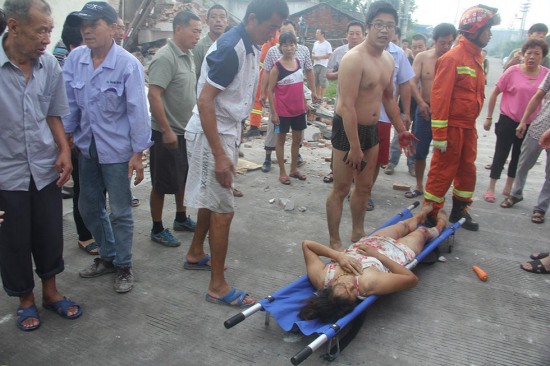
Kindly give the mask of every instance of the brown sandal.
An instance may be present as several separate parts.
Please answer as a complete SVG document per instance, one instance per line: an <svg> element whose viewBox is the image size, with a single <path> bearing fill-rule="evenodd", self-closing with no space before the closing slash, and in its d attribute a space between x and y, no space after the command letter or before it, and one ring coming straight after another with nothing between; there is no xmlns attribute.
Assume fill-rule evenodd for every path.
<svg viewBox="0 0 550 366"><path fill-rule="evenodd" d="M541 224L545 222L545 218L544 215L545 213L539 210L534 210L531 219L532 222L537 224Z"/></svg>
<svg viewBox="0 0 550 366"><path fill-rule="evenodd" d="M288 176L284 175L286 176L280 176L279 179L280 183L284 184L285 185L290 185L291 183L291 182Z"/></svg>
<svg viewBox="0 0 550 366"><path fill-rule="evenodd" d="M292 178L298 179L303 181L307 179L307 176L299 171L298 170L293 173L291 173L288 175Z"/></svg>
<svg viewBox="0 0 550 366"><path fill-rule="evenodd" d="M500 207L505 208L510 208L514 206L517 203L521 202L524 199L522 198L518 198L510 195L510 196L506 198L501 202Z"/></svg>

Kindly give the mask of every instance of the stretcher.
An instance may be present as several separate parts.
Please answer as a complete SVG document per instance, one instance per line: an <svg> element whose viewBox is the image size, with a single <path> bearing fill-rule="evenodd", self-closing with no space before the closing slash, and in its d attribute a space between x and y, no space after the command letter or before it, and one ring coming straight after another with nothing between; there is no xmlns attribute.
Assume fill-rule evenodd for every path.
<svg viewBox="0 0 550 366"><path fill-rule="evenodd" d="M378 299L380 295L372 295L367 297L356 306L353 311L344 316L333 324L326 324L316 320L302 320L298 314L305 301L311 297L316 291L305 274L300 278L260 301L251 307L225 321L224 326L228 329L241 322L258 311L266 311L265 325L269 325L269 315L273 316L281 328L287 332L299 330L303 335L308 336L315 334L319 335L316 339L290 359L293 365L298 365L329 340L328 352L325 358L333 361L339 353L339 333ZM421 253L417 255L415 259L406 265L407 269L412 269L443 242L451 237L465 220L461 220L449 226L435 239L427 243ZM405 209L382 225L376 231L413 216L411 210L418 206L420 202L417 202ZM449 253L452 249L452 241L449 241ZM336 353L332 351L335 347Z"/></svg>

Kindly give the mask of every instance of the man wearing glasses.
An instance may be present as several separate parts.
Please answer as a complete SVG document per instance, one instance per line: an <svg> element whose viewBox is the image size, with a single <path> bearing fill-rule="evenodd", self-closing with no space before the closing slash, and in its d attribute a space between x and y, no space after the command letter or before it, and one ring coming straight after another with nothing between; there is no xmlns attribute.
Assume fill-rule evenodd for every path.
<svg viewBox="0 0 550 366"><path fill-rule="evenodd" d="M378 155L378 122L382 103L399 135L400 145L408 150L411 143L411 134L407 132L401 119L398 107L393 95L393 81L394 61L391 55L385 50L389 43L397 22L397 12L388 2L378 1L370 5L366 16L368 36L363 42L349 51L342 59L338 72L338 102L334 116L332 133L334 181L333 188L327 199L327 216L331 249L343 250L339 232L339 226L343 208L343 200L349 193L352 181L355 180L355 188L350 199L352 219L352 228L351 241L355 242L365 235L364 226L365 206L370 196ZM358 70L357 65L362 65Z"/></svg>

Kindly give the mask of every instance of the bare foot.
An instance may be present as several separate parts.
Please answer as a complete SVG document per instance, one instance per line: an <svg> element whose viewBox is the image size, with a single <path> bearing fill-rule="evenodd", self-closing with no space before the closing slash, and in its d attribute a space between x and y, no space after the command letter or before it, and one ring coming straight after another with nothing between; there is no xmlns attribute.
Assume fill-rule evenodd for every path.
<svg viewBox="0 0 550 366"><path fill-rule="evenodd" d="M350 239L351 241L351 243L355 243L362 239L364 237L368 235L364 232L360 233L352 233L352 235ZM341 246L341 243L340 244Z"/></svg>
<svg viewBox="0 0 550 366"><path fill-rule="evenodd" d="M337 243L330 243L329 247L334 250L341 252L343 252L345 249L340 242L335 242Z"/></svg>
<svg viewBox="0 0 550 366"><path fill-rule="evenodd" d="M440 209L437 215L437 219L438 223L441 222L445 224L443 225L446 225L448 221L448 216L447 212L443 209Z"/></svg>
<svg viewBox="0 0 550 366"><path fill-rule="evenodd" d="M418 221L418 223L424 223L429 214L432 212L433 208L432 204L431 203L427 203L423 205L420 212L415 215L417 217Z"/></svg>

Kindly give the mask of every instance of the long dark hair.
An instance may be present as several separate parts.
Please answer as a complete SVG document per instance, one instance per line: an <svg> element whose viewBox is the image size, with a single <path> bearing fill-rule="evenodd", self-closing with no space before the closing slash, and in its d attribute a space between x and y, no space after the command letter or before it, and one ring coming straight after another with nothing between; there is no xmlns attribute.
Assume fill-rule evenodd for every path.
<svg viewBox="0 0 550 366"><path fill-rule="evenodd" d="M305 320L311 320L319 318L320 321L324 323L333 323L352 311L358 303L357 299L352 300L342 297L334 295L334 289L330 286L319 291L318 294L306 300L306 304L302 307L299 313L299 317Z"/></svg>

